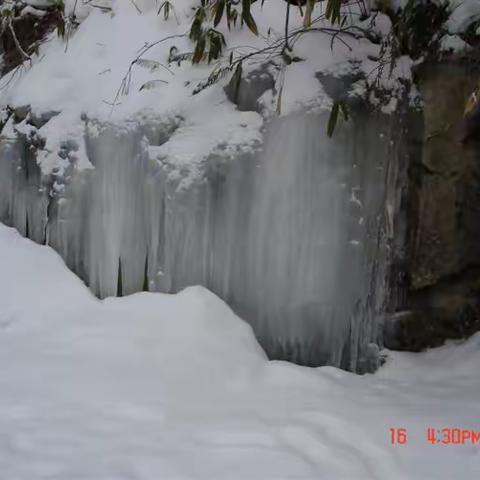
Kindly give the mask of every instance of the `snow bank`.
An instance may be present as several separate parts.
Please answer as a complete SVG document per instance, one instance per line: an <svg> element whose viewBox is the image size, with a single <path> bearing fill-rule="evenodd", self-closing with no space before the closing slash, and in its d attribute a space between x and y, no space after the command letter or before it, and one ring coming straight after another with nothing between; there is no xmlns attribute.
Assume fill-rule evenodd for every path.
<svg viewBox="0 0 480 480"><path fill-rule="evenodd" d="M240 112L227 100L223 90L231 75L227 75L214 86L194 95L195 87L206 80L214 68L229 66L229 54L233 52L233 59L266 48L277 42L282 43L286 3L271 0L256 3L251 7L260 33L257 38L246 28L235 27L229 32L225 18L217 27L227 38L228 44L224 56L210 65L192 65L190 60L168 63L170 50L173 46L181 53L191 53L194 46L188 37L196 3L192 0L176 0L168 19L158 12L160 3L153 0L119 1L105 1L95 4L109 7L104 9L70 0L65 5L67 15L74 10L81 24L64 42L54 32L41 47L38 55L34 56L32 66L27 62L22 70L7 74L0 82L5 87L0 93L0 107L31 105L33 115L54 111L60 113L54 120L54 129L47 124L38 130L38 135L48 141L39 161L45 174L65 167L58 153L62 141L73 140L82 149L83 135L81 117L117 123L175 116L185 119L189 145L196 145L185 154L185 135L179 140L174 138L163 148L173 164L177 163L180 172L186 163L198 164L220 145L233 143L235 154L240 149L250 150L258 143L263 117L256 112ZM314 75L319 71L326 71L334 75L341 75L359 68L375 81L371 73L376 64L370 59L378 56L381 47L363 39L349 38L333 41L329 33L316 32L297 37L293 52L305 61L287 66L277 57L279 72L276 87L277 97L266 103L266 117L278 110L285 115L306 107L324 110L331 108L331 102ZM271 50L253 57L243 65L245 73L272 59ZM390 22L386 16L378 14L373 21L375 32L384 34L390 29ZM290 31L302 28L302 18L298 9L293 7L291 14ZM142 55L142 62L133 63L144 46L156 43ZM88 161L82 157L76 164L78 169L90 167ZM320 2L315 8L313 18L319 17L325 7ZM357 22L358 12L351 11L351 21ZM39 5L39 1L31 1L32 6Z"/></svg>
<svg viewBox="0 0 480 480"><path fill-rule="evenodd" d="M477 478L480 471L480 445L427 445L426 427L478 429L480 381L480 336L421 354L390 353L388 363L377 374L360 377L329 367L311 369L281 362L267 362L248 326L214 295L199 287L190 288L177 295L141 294L99 302L64 266L54 251L21 238L14 230L0 225L0 462L2 478L19 480L62 479L101 480L127 478L137 479L283 480L352 480ZM391 445L389 428L406 427L409 439L405 445Z"/></svg>

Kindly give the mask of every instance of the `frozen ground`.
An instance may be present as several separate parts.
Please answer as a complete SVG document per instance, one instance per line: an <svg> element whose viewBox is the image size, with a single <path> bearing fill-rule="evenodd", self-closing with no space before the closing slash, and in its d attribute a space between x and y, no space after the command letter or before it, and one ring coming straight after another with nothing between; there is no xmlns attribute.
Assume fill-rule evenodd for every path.
<svg viewBox="0 0 480 480"><path fill-rule="evenodd" d="M425 428L455 427L480 430L480 335L460 345L450 345L422 354L390 353L388 363L377 374L361 377L328 367L311 369L280 362L268 362L247 325L235 316L223 302L201 287L190 288L177 295L143 294L103 301L96 300L53 251L21 238L14 230L0 225L0 479L5 480L160 480L200 479L211 480L319 480L474 479L480 476L480 445L428 445ZM389 428L402 427L408 430L407 444L391 446Z"/></svg>

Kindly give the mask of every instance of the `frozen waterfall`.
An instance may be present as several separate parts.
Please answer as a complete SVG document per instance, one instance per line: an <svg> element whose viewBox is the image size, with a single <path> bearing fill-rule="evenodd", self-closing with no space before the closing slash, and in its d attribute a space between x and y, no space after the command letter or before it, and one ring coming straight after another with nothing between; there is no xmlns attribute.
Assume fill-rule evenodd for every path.
<svg viewBox="0 0 480 480"><path fill-rule="evenodd" d="M155 157L155 148L174 135L175 125L116 127L101 125L86 129L87 154L95 169L80 171L68 168L62 179L42 176L26 138L3 141L0 154L0 218L37 241L51 244L99 297L149 290L175 292L190 284L203 284L228 302L238 314L251 323L259 339L272 358L283 358L310 365L329 364L360 371L370 343L379 341L387 253L386 204L394 205L392 162L396 147L388 120L368 114L339 129L332 140L325 135L326 116L300 113L273 120L265 131L265 142L256 154L246 154L228 160L217 154L205 159L201 176L187 188L179 188L179 175L174 175L172 159Z"/></svg>

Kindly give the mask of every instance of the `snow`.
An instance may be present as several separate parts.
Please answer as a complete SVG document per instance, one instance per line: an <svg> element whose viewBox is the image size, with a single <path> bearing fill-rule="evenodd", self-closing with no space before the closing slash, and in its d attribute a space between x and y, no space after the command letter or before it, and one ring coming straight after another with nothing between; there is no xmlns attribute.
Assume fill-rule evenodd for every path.
<svg viewBox="0 0 480 480"><path fill-rule="evenodd" d="M480 0L450 0L450 3L452 12L447 22L448 31L452 34L460 33L468 29L471 24L480 21Z"/></svg>
<svg viewBox="0 0 480 480"><path fill-rule="evenodd" d="M46 12L43 10L37 9L29 5L26 6L26 7L21 10L20 16L32 15L34 16L41 17L45 16Z"/></svg>
<svg viewBox="0 0 480 480"><path fill-rule="evenodd" d="M24 3L31 6L35 8L46 8L54 5L59 2L55 0L23 0L23 4Z"/></svg>
<svg viewBox="0 0 480 480"><path fill-rule="evenodd" d="M337 75L346 74L357 68L369 75L369 80L376 81L371 70L376 70L377 62L370 60L379 56L380 47L365 39L346 38L341 40L326 33L316 32L299 36L295 42L294 54L305 60L288 66L276 59L281 70L277 83L277 93L281 89L281 97L267 100L264 118L256 112L240 112L229 103L222 89L232 75L227 75L216 85L193 95L196 86L207 79L214 68L228 66L231 51L234 59L278 42L280 52L283 40L286 3L270 0L252 5L252 12L257 22L260 34L257 38L246 28L234 27L229 33L225 18L216 28L226 36L228 44L223 58L218 62L193 66L189 60L168 65L169 50L175 46L181 54L191 52L194 47L188 36L196 3L192 0L175 0L173 11L167 20L158 11L160 3L153 0L105 0L94 3L110 9L95 8L91 5L70 0L64 5L67 16L74 11L80 25L65 42L54 33L40 46L39 53L19 71L7 74L0 82L1 86L9 86L0 90L0 107L30 105L34 114L53 111L61 112L54 120L54 129L46 125L37 133L47 141L46 150L39 156L43 174L65 170L65 161L58 155L63 141L72 140L78 145L82 144L82 117L119 125L123 122L138 121L146 115L156 119L175 116L187 119L188 137L198 148L185 154L183 139L174 139L164 149L169 161L181 173L189 163L188 174L182 185L187 187L194 175L200 173L198 166L210 154L232 140L231 154L250 150L259 142L261 124L281 105L281 115L287 115L303 109L328 110L332 103L314 76L317 71L327 71ZM385 15L377 14L369 21L378 35L385 35L392 25ZM272 54L268 52L245 61L244 71L271 60ZM291 13L290 32L301 28L303 19L295 7ZM144 63L133 64L143 46L159 42L141 56ZM29 0L29 5L37 8L49 4L49 0ZM350 22L358 22L356 6L349 6ZM76 169L90 168L89 160L82 158L75 165ZM324 8L321 2L316 5L313 18L319 17ZM122 95L122 86L128 90L128 95ZM144 66L153 64L159 65L153 69ZM397 79L393 78L386 83L394 84ZM184 136L184 130L178 130L178 134ZM153 88L142 88L146 84Z"/></svg>
<svg viewBox="0 0 480 480"><path fill-rule="evenodd" d="M478 430L480 382L480 335L423 353L415 354L388 352L388 363L374 375L358 376L330 367L312 369L282 362L267 361L250 330L220 299L201 287L191 287L176 295L141 293L128 297L98 301L50 249L22 238L14 230L0 225L0 444L0 468L2 480L70 479L74 480L153 479L370 480L478 478L480 471L480 445L427 445L426 428L454 427ZM389 428L407 428L409 441L403 445L391 445Z"/></svg>
<svg viewBox="0 0 480 480"><path fill-rule="evenodd" d="M207 77L211 70L210 66L193 67L188 60L180 65L166 66L170 48L175 44L182 52L191 51L192 45L185 34L191 21L191 1L175 2L175 12L182 21L179 25L173 15L167 21L157 14L156 2L150 1L136 2L143 13L139 14L130 1L112 2L112 13L104 13L101 9L82 6L78 18L86 17L66 43L53 34L42 47L33 62L10 88L3 91L0 100L3 105L31 105L32 111L37 114L54 110L62 113L39 130L39 135L47 140L47 146L39 161L44 174L50 173L54 168L65 168L57 154L63 141L72 140L78 144L82 143L82 117L120 124L146 116L157 117L178 116L189 119L190 135L197 146L191 159L193 164L198 163L235 131L235 144L243 144L247 150L252 143L258 141L260 118L259 114L237 112L228 102L222 90L218 88L193 97L192 90L196 84ZM155 42L165 37L173 37L146 53L142 58L161 63L161 67L152 71L139 65L133 65L128 96L117 95L130 66L145 43ZM185 153L172 147L182 143L174 140L168 149L172 163L178 162L180 170L184 165ZM142 84L162 79L155 88L141 90ZM76 163L78 170L89 166L88 160ZM71 2L66 5L67 12L73 11ZM211 109L212 115L197 114ZM237 36L241 38L248 34L242 30ZM8 74L2 83L9 80Z"/></svg>
<svg viewBox="0 0 480 480"><path fill-rule="evenodd" d="M442 37L440 47L441 51L451 51L454 53L459 53L468 49L471 48L468 43L463 40L457 35L448 35L448 34Z"/></svg>
<svg viewBox="0 0 480 480"><path fill-rule="evenodd" d="M360 377L329 367L313 369L267 360L248 326L219 299L202 287L191 287L176 295L142 293L119 299L96 300L50 248L35 245L0 224L0 373L0 478L7 480L66 479L93 480L121 479L290 480L335 480L479 478L480 470L480 445L427 445L426 428L454 427L478 430L480 381L480 336L421 354L388 352L388 362L377 374ZM127 1L97 1L96 5L112 6L108 12L80 2L76 15L83 22L66 44L52 34L33 61L0 96L1 106L31 105L33 113L61 112L36 131L25 122L8 122L1 135L38 135L47 141L37 158L43 172L63 174L72 161L78 169L91 169L84 141L85 127L102 135L102 126L114 124L120 129L138 123L175 119L177 129L162 145L141 144L152 160L172 166L172 175L180 175L179 188L187 188L201 173L202 160L213 153L225 158L259 147L265 117L278 109L283 117L304 109L328 110L332 103L314 76L319 70L337 76L357 69L368 77L358 82L352 94L363 95L377 68L380 46L363 39L336 40L331 50L331 36L317 32L302 36L294 43L294 54L306 60L281 66L276 86L281 98L268 91L262 99L268 112L239 112L226 98L222 88L229 78L193 96L194 87L208 76L214 65L193 66L188 62L166 65L171 46L183 53L193 49L186 35L192 19L192 0L175 0L175 13L166 21L157 14L159 2L145 0ZM261 13L261 1L252 5L261 35L255 38L247 29L234 29L227 39L236 56L268 45L282 37L285 2L267 0ZM141 46L168 37L141 57L160 65L156 69L133 64L128 96L116 95ZM269 215L274 190L282 193L283 212L293 211L287 189L278 189L274 175L256 214L261 220ZM412 59L402 56L391 76L379 79L386 88L398 88L398 79L411 79ZM118 241L110 242L116 230L106 223L105 249L95 252L118 261ZM390 427L408 428L409 438L407 445L390 445ZM379 36L387 34L391 26L385 15L376 15L374 29ZM68 139L74 146L67 159L57 154ZM51 0L27 0L31 8L44 8ZM292 9L292 29L302 25L297 9ZM267 54L245 66L246 71L269 59ZM296 289L309 278L299 268ZM291 168L286 157L279 152L280 168ZM382 111L393 113L397 105L394 98ZM143 245L139 231L133 229L135 246ZM257 293L268 292L274 283L265 282ZM71 13L76 1L68 0L65 12ZM142 90L141 86L157 81L156 87ZM274 259L258 246L259 255ZM139 272L143 279L143 252ZM278 161L267 168L278 170ZM226 34L226 24L217 27ZM302 151L290 141L293 151Z"/></svg>

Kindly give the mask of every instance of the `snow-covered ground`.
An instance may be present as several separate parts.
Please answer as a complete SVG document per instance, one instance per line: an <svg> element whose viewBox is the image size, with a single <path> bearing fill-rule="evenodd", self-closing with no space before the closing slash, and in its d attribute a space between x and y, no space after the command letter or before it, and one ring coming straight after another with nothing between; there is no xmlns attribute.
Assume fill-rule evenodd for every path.
<svg viewBox="0 0 480 480"><path fill-rule="evenodd" d="M459 445L427 444L427 427L480 430L480 334L462 344L450 345L421 354L389 353L388 362L378 373L361 377L329 367L313 369L267 360L248 327L220 300L203 288L195 287L174 295L143 293L120 299L96 300L53 251L22 238L14 230L0 225L0 479L5 480L160 480L200 479L211 480L307 480L475 479L480 477L480 442ZM407 428L406 444L391 445L389 428Z"/></svg>

